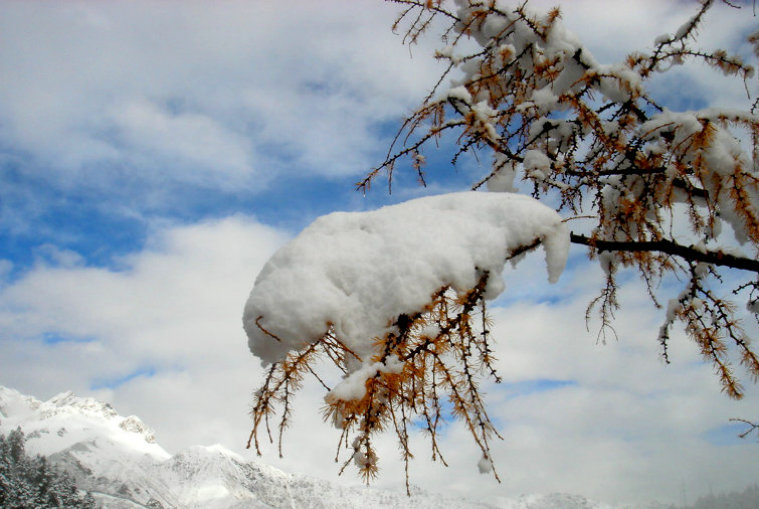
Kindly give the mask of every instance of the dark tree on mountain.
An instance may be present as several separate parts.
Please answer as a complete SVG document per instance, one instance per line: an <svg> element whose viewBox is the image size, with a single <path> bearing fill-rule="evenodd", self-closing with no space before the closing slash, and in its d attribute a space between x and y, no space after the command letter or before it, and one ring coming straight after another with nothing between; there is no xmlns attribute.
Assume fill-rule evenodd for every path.
<svg viewBox="0 0 759 509"><path fill-rule="evenodd" d="M638 272L654 305L664 310L658 338L663 359L669 363L671 334L676 324L682 327L706 361L712 365L723 391L731 398L741 399L745 380L758 381L759 357L751 343L759 322L759 123L753 67L743 59L759 57L759 31L745 34L747 55L733 54L721 48L703 48L699 42L708 16L716 9L735 10L735 16L751 16L736 1L692 0L682 4L683 24L615 64L602 64L562 25L559 8L536 14L527 1L465 0L389 0L402 9L394 28L409 45L436 32L443 40L436 57L446 65L429 94L402 125L385 159L357 185L364 192L380 180L391 188L398 171L412 171L424 186L447 168L427 169L425 155L442 143L453 143L453 166L463 154L475 153L488 167L470 188L498 193L526 193L561 213L569 229L569 240L603 268L599 295L589 304L586 315L589 325L594 316L600 317L599 340L614 335L614 314L622 309L618 296L620 270L631 269ZM352 444L352 458L367 479L376 473L376 457L369 437L386 428L396 430L405 459L409 460L407 422L424 422L431 437L433 456L440 456L435 437L445 398L451 403L454 415L465 422L491 469L488 440L497 434L483 406L477 387L483 377L494 376L485 307L489 273L484 272L470 289L453 289L443 281L424 306L390 318L386 336L366 339L377 345L371 359L362 359L345 346L329 323L319 342L307 344L272 365L263 387L254 398L254 439L261 424L267 424L276 403L284 407L280 433L291 411L289 397L313 371L316 357L329 358L348 375L367 369L366 390L355 399L327 398L327 414L342 430L341 443ZM714 103L695 111L680 111L676 90L650 84L668 72L678 87L688 87L678 69L700 64L745 88L745 107L733 110ZM247 316L248 336L268 336L269 341L286 341L263 316ZM538 238L502 256L518 257L545 241ZM405 364L400 369L365 368L371 362L384 364L397 358ZM358 436L349 443L351 430Z"/></svg>
<svg viewBox="0 0 759 509"><path fill-rule="evenodd" d="M50 508L95 509L95 501L89 493L82 494L77 488L72 478L64 472L60 472L49 464L43 456L30 457L25 453L24 433L18 429L10 432L8 436L0 435L0 506L4 509L37 509Z"/></svg>

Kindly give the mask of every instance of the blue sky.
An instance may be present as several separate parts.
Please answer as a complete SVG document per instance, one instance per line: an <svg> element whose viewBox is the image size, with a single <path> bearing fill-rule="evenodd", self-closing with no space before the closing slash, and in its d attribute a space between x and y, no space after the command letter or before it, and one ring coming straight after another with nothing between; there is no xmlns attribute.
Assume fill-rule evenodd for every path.
<svg viewBox="0 0 759 509"><path fill-rule="evenodd" d="M0 383L44 399L66 390L107 400L122 414L135 413L156 429L159 442L174 452L190 445L219 442L238 451L247 437L249 399L262 371L247 350L239 315L257 272L273 251L318 216L336 210L367 210L415 196L464 189L487 161L465 160L452 170L445 150L427 156L436 176L427 190L417 187L412 176L400 174L390 197L382 180L364 197L353 184L382 159L400 121L435 81L439 67L431 57L437 41L429 39L410 52L390 30L396 8L382 2L274 2L42 1L0 0L0 299ZM573 250L570 266L557 286L547 286L540 259L529 258L507 276L507 292L494 308L504 388L489 387L493 411L507 438L495 450L504 484L476 474L477 451L456 425L445 432L451 469L429 464L422 443L412 480L425 488L493 497L532 492L571 491L608 500L677 499L683 482L695 494L707 477L722 487L739 489L755 480L756 448L725 438L729 417L750 417L758 402L755 389L740 405L727 400L686 339L673 346L674 364L666 369L659 360L655 336L662 315L649 304L631 275L622 293L626 308L617 325L621 341L601 347L584 325L584 308L600 284L599 270ZM564 2L565 21L602 61L609 62L681 25L688 3L582 1ZM263 459L286 469L337 480L331 459L336 438L325 425L323 446L311 440L321 403L317 386L304 390L283 461L272 448ZM688 95L675 100L665 80L657 90L682 108L714 103L743 106L745 95L699 67L686 72ZM704 45L738 47L738 36L756 22L721 7L710 26L739 26L734 31L704 29ZM403 481L394 475L395 445L387 440L380 486L399 486Z"/></svg>

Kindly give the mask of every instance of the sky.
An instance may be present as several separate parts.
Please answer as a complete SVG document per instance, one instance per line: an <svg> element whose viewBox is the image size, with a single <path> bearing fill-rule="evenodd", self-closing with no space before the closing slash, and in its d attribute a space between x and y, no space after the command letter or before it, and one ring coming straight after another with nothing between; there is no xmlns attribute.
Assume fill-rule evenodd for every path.
<svg viewBox="0 0 759 509"><path fill-rule="evenodd" d="M428 154L434 177L426 189L401 172L390 196L381 180L364 196L353 185L382 160L399 124L435 82L441 67L431 56L439 43L433 37L410 49L390 29L398 6L380 1L150 1L0 0L0 383L44 400L66 390L110 402L122 415L135 414L155 429L158 441L172 453L190 445L219 443L243 454L250 426L250 397L263 377L260 363L249 353L241 323L242 308L256 275L269 256L317 217L336 210L369 210L412 197L466 189L488 162L467 159L452 169L444 152ZM540 259L529 258L506 274L507 291L492 309L502 385L487 387L489 407L505 438L492 447L502 483L477 473L478 450L458 424L448 426L440 443L450 467L430 462L429 445L413 437L412 483L424 489L490 500L528 493L570 492L610 502L652 500L682 503L708 492L742 488L757 481L759 444L738 439L733 417L757 418L758 388L747 380L748 396L739 403L722 396L716 379L681 332L673 335L670 366L661 363L656 336L663 314L652 306L633 273L625 276L616 330L620 339L601 344L592 325L586 330L585 309L602 284L600 269L574 248L567 270L557 285L548 285ZM601 62L612 63L633 49L650 47L656 35L675 31L690 14L694 2L579 0L562 4L564 20ZM274 446L265 448L262 460L288 470L353 485L360 481L349 471L338 479L334 456L338 435L319 419L323 396L316 383L301 390L281 460ZM746 107L745 92L696 65L655 84L658 94L683 109L714 105ZM701 34L703 46L742 50L740 36L757 26L749 5L740 12L718 5ZM403 484L396 446L389 436L381 442L379 487L400 488ZM541 0L534 4L542 9L555 3Z"/></svg>

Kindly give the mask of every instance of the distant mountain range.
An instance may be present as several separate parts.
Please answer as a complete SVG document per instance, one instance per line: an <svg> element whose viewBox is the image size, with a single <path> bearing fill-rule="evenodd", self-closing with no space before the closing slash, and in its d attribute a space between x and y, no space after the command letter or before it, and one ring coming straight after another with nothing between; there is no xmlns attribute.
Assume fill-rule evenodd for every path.
<svg viewBox="0 0 759 509"><path fill-rule="evenodd" d="M516 509L618 509L573 495L536 495L499 501L496 505L426 493L415 493L410 499L405 493L360 487L343 487L320 480L289 474L258 461L247 460L220 445L192 447L172 456L157 443L151 429L136 416L122 417L108 404L89 398L79 398L68 391L44 402L0 385L0 433L7 434L19 426L25 434L27 452L44 456L74 477L79 487L91 492L101 507L109 509L241 509L276 508L299 509L377 508Z"/></svg>

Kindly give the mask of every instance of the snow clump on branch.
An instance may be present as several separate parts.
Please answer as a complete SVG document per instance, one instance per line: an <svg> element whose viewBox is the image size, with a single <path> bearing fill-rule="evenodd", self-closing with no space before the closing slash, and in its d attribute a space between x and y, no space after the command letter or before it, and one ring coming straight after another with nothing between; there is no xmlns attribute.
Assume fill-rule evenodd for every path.
<svg viewBox="0 0 759 509"><path fill-rule="evenodd" d="M448 285L461 291L475 286L482 273L500 274L508 258L525 248L541 242L545 250L549 280L555 282L562 271L567 257L569 241L567 229L556 212L528 196L499 193L462 192L418 199L368 212L350 213L338 212L321 217L272 257L260 272L245 307L243 320L250 350L266 364L281 361L287 353L319 339L330 325L343 344L364 360L373 354L373 339L385 335L399 316L421 311L438 289ZM502 279L494 276L488 280L486 299L494 299L505 289Z"/></svg>
<svg viewBox="0 0 759 509"><path fill-rule="evenodd" d="M367 482L378 473L378 458L371 441L374 434L388 428L395 430L406 466L406 480L408 492L409 433L407 426L414 418L426 423L434 458L443 459L435 438L438 426L451 414L463 421L483 454L479 470L492 472L497 480L488 441L497 434L481 399L478 386L483 375L501 381L494 370L485 302L498 296L505 289L501 274L507 261L515 263L528 251L542 245L545 253L549 282L558 280L568 257L569 234L559 214L528 196L506 193L463 192L417 199L371 212L335 213L322 217L276 253L263 268L245 306L243 320L251 351L270 369L254 398L252 440L260 454L258 431L263 424L267 429L275 406L282 408L279 432L281 454L282 433L289 421L292 394L300 387L305 376L312 375L326 388L324 417L341 430L338 455L342 444L352 452L342 468L353 462ZM328 359L344 374L331 389L315 369L320 359Z"/></svg>

